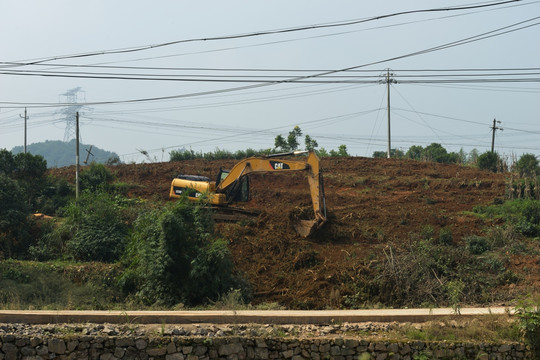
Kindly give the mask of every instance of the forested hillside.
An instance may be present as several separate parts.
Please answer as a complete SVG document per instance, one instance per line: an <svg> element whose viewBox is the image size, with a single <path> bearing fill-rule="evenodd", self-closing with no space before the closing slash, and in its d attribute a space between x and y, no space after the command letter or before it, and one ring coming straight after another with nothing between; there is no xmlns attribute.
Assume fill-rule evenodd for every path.
<svg viewBox="0 0 540 360"><path fill-rule="evenodd" d="M47 140L46 142L34 143L27 146L27 151L35 155L41 155L46 161L49 168L69 166L75 164L76 154L76 144L74 139L69 142ZM104 150L89 144L79 143L80 161L82 164L88 156L88 162L105 163L119 163L119 158L116 153ZM11 150L15 154L25 151L23 146L17 146ZM92 152L90 156L87 151L87 150Z"/></svg>

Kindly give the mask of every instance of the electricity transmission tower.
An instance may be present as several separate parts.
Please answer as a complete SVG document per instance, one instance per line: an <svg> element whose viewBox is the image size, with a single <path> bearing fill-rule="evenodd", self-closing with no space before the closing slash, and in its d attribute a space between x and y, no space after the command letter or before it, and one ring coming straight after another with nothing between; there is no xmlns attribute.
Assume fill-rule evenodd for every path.
<svg viewBox="0 0 540 360"><path fill-rule="evenodd" d="M76 133L76 113L84 114L84 106L80 104L85 102L84 92L81 87L76 87L60 95L64 97L64 99L61 103L66 105L55 113L58 117L65 121L66 126L63 141L68 143L71 139L75 139Z"/></svg>

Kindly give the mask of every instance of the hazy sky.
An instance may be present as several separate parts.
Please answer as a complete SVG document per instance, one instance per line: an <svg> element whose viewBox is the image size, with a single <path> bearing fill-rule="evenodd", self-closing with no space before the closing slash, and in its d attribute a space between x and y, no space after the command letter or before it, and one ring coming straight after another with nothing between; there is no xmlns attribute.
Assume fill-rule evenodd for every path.
<svg viewBox="0 0 540 360"><path fill-rule="evenodd" d="M387 138L387 68L395 76L390 90L392 147L406 151L409 146L438 142L451 151L478 149L481 153L491 148L491 126L495 117L503 131L496 131L496 151L509 156L530 153L540 156L540 1L527 0L503 2L437 1L328 1L312 0L280 1L142 1L2 0L0 4L0 147L9 149L24 143L23 108L28 107L28 143L64 139L66 128L66 101L81 102L81 141L115 152L126 162L146 160L140 151L145 149L156 161L167 160L169 151L183 147L201 151L272 148L276 134L286 135L296 124L327 150L346 144L351 155L371 156L374 151L385 151ZM80 87L76 99L61 95ZM461 6L462 10L441 10Z"/></svg>

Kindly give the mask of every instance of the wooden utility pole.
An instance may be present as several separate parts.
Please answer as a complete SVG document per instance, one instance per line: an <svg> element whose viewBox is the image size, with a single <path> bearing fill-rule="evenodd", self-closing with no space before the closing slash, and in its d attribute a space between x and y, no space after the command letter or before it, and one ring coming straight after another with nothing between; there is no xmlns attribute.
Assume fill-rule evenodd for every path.
<svg viewBox="0 0 540 360"><path fill-rule="evenodd" d="M80 199L79 198L79 194L80 190L79 185L79 172L80 168L79 161L79 112L77 112L76 115L76 200Z"/></svg>
<svg viewBox="0 0 540 360"><path fill-rule="evenodd" d="M387 80L386 78L387 86L387 135L388 139L387 146L387 158L391 158L391 137L390 116L390 76L389 69L387 69Z"/></svg>
<svg viewBox="0 0 540 360"><path fill-rule="evenodd" d="M496 130L500 130L503 131L503 128L497 127L496 124L499 123L500 125L501 121L496 121L496 119L493 120L492 132L492 136L491 151L493 154L494 150L495 134Z"/></svg>
<svg viewBox="0 0 540 360"><path fill-rule="evenodd" d="M392 83L396 83L396 81L395 80L390 78L390 76L395 74L390 73L389 69L387 69L386 79L385 81L387 85L387 158L391 158L391 130L390 99L390 84Z"/></svg>
<svg viewBox="0 0 540 360"><path fill-rule="evenodd" d="M27 153L27 120L28 118L27 113L27 109L25 106L24 119L24 153ZM23 118L21 115L19 116L22 118Z"/></svg>
<svg viewBox="0 0 540 360"><path fill-rule="evenodd" d="M91 152L93 145L90 145L90 149L86 149L87 153L86 159L83 163L86 165L87 165L89 158L90 155L94 156L93 152L92 154Z"/></svg>

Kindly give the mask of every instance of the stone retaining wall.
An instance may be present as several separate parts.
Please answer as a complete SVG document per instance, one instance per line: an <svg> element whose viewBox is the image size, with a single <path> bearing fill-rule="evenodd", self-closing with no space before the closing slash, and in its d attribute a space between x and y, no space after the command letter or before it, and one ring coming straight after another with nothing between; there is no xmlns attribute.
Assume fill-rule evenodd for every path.
<svg viewBox="0 0 540 360"><path fill-rule="evenodd" d="M149 359L181 360L226 359L290 359L294 360L307 359L349 359L353 360L416 359L527 359L527 350L523 344L461 344L442 342L372 342L347 337L325 338L305 338L299 339L289 338L239 337L234 336L223 337L147 336L107 336L81 335L47 336L31 334L26 336L19 334L15 335L5 334L0 337L0 360L84 359L108 360L117 359Z"/></svg>

